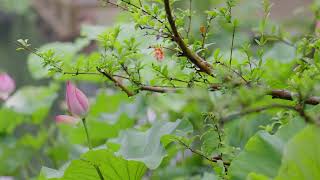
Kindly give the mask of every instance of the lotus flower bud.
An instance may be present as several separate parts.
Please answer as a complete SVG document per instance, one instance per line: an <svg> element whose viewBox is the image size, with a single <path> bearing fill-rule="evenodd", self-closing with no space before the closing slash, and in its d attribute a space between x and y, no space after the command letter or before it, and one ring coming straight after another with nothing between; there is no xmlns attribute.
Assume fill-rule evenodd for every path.
<svg viewBox="0 0 320 180"><path fill-rule="evenodd" d="M1 73L0 76L0 99L5 100L9 97L9 96L15 89L15 81L6 73Z"/></svg>
<svg viewBox="0 0 320 180"><path fill-rule="evenodd" d="M85 94L74 85L70 82L68 80L66 90L66 101L68 108L68 109L72 116L77 117L81 117L79 118L85 117L88 111L89 107L89 103L88 99Z"/></svg>

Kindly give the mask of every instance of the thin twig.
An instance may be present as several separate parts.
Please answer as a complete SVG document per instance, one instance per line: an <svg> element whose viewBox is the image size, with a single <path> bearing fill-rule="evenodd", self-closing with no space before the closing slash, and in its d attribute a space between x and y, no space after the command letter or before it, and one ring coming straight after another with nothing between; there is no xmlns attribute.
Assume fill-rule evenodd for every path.
<svg viewBox="0 0 320 180"><path fill-rule="evenodd" d="M171 88L165 87L149 86L142 86L138 89L142 91L147 91L161 93L166 93L175 92L179 89L177 88ZM182 89L181 87L180 89Z"/></svg>
<svg viewBox="0 0 320 180"><path fill-rule="evenodd" d="M188 17L189 21L187 32L187 38L189 38L190 31L191 31L192 17L192 0L189 0L189 13L190 13Z"/></svg>
<svg viewBox="0 0 320 180"><path fill-rule="evenodd" d="M179 143L185 147L185 148L190 150L193 153L198 155L207 160L211 162L213 162L217 163L218 161L222 161L223 163L226 167L230 166L230 162L223 161L221 158L222 157L211 157L213 158L208 157L201 152L192 148L186 144L182 141L178 139L176 139L178 142Z"/></svg>
<svg viewBox="0 0 320 180"><path fill-rule="evenodd" d="M278 104L271 104L266 106L255 108L243 110L243 111L232 114L226 117L223 117L221 118L221 122L224 123L231 121L239 117L241 117L249 114L256 113L257 113L271 109L279 109L279 108L283 109L287 109L296 111L296 108L293 106Z"/></svg>
<svg viewBox="0 0 320 180"><path fill-rule="evenodd" d="M79 75L99 75L99 73L95 72L63 72L63 74L68 75L76 75L74 76Z"/></svg>
<svg viewBox="0 0 320 180"><path fill-rule="evenodd" d="M89 137L89 132L87 126L86 120L87 119L83 118L82 121L85 131L86 136L87 138L89 150L92 150L93 148L91 142L90 135ZM104 178L100 169L99 166L95 165L97 164L92 164L96 170L99 176L100 180L104 180Z"/></svg>
<svg viewBox="0 0 320 180"><path fill-rule="evenodd" d="M231 67L233 57L233 53L234 43L236 28L236 24L234 24L233 29L232 35L232 39L230 51L230 57L229 64Z"/></svg>
<svg viewBox="0 0 320 180"><path fill-rule="evenodd" d="M207 25L204 33L202 33L202 45L201 46L203 50L205 47L206 40L208 36L209 30L211 26L211 23L214 18L215 17L211 16L207 23Z"/></svg>
<svg viewBox="0 0 320 180"><path fill-rule="evenodd" d="M245 77L240 73L235 70L231 67L222 62L218 61L217 60L216 64L219 64L226 68L230 71L237 75L239 77L247 84L249 84L249 81L245 79Z"/></svg>
<svg viewBox="0 0 320 180"><path fill-rule="evenodd" d="M128 95L128 97L134 96L136 94L132 92L123 85L120 81L116 79L110 74L99 68L96 69L103 75L113 82L114 82L116 86L117 86Z"/></svg>

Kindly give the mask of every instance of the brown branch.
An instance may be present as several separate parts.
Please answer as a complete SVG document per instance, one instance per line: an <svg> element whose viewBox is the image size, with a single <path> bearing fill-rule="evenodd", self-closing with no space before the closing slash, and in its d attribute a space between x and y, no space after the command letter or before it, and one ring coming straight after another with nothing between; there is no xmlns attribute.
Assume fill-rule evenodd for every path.
<svg viewBox="0 0 320 180"><path fill-rule="evenodd" d="M169 0L164 0L165 9L167 18L173 33L174 37L174 39L173 39L179 46L183 52L184 55L194 64L202 71L210 75L212 74L212 66L201 58L201 57L194 53L188 48L186 43L183 40L178 31L172 14Z"/></svg>
<svg viewBox="0 0 320 180"><path fill-rule="evenodd" d="M184 88L166 87L148 86L142 86L141 85L140 90L145 91L149 91L159 93L178 92L176 91ZM289 92L291 91L281 90L273 90L265 94L273 97L271 98L275 98L280 99L293 101L293 93ZM304 101L305 104L312 105L316 105L320 104L320 97L315 96L311 96ZM221 89L223 87L219 84L214 84L209 87L210 92L211 91L216 91ZM284 107L289 108L289 106L282 106L284 109ZM188 87L185 87L185 89L188 89ZM263 110L264 109L260 110L263 111ZM273 106L275 105L270 105ZM272 107L275 108L277 107Z"/></svg>
<svg viewBox="0 0 320 180"><path fill-rule="evenodd" d="M171 87L150 86L143 85L139 87L140 92L141 91L147 91L159 93L170 93L177 92L177 90L182 89L188 89L188 87L183 88ZM294 99L295 94L289 91L285 90L272 90L268 92L267 91L266 95L269 95L276 99L280 99L293 101ZM312 105L316 105L320 104L320 97L315 96L311 96L304 101L305 104ZM106 74L108 75L103 74L101 69L97 70L109 79L116 83L117 86L120 82L113 78L118 77L124 79L129 79L129 77L125 77L120 75L114 75ZM220 90L223 86L220 84L211 84L209 88L210 91L215 91ZM64 72L64 74L69 74L76 75L87 74L98 75L98 73L90 72L87 73L83 72ZM134 95L133 93L129 93L131 97L132 96ZM112 77L112 79L111 80L108 76ZM123 86L119 88L123 89ZM175 80L177 79L172 79Z"/></svg>
<svg viewBox="0 0 320 180"><path fill-rule="evenodd" d="M290 91L284 90L273 90L265 94L272 96L272 98L280 99L284 100L288 100L292 101L294 95ZM146 86L142 86L141 85L140 90L145 91L149 91L159 93L178 92L176 91L183 88L168 87L164 87ZM316 105L320 104L320 97L315 96L311 96L304 101L305 104L312 105ZM210 91L216 91L221 89L222 88L221 84L211 84L209 88ZM290 106L286 106L280 105L283 108L290 108ZM275 107L271 107L273 108L275 108L278 106L270 105ZM188 87L184 88L187 89L188 89ZM264 109L260 110L263 111Z"/></svg>
<svg viewBox="0 0 320 180"><path fill-rule="evenodd" d="M116 87L117 86L128 95L128 97L134 96L136 94L132 92L123 85L119 80L115 79L113 75L112 75L97 67L98 72L99 72L110 80L115 83Z"/></svg>
<svg viewBox="0 0 320 180"><path fill-rule="evenodd" d="M294 100L293 96L294 97L295 96L292 92L285 90L273 90L269 92L268 91L267 95L271 95L273 99L274 98L288 100ZM316 105L320 104L320 97L314 96L312 96L308 98L303 102L306 104L312 105Z"/></svg>
<svg viewBox="0 0 320 180"><path fill-rule="evenodd" d="M164 93L177 92L178 88L161 87L154 86L142 86L138 89L142 91L147 91L159 93ZM181 87L180 89L182 89Z"/></svg>

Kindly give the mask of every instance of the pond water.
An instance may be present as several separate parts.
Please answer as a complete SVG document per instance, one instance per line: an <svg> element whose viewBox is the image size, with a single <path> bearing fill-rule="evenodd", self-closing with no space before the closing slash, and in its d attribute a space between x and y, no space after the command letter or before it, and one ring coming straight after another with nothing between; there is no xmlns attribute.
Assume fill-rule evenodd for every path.
<svg viewBox="0 0 320 180"><path fill-rule="evenodd" d="M0 70L8 73L15 79L18 87L25 85L38 83L32 80L27 67L27 62L28 52L21 52L16 51L17 45L16 47L15 41L19 39L29 39L33 47L38 47L42 44L46 42L46 40L43 36L39 29L36 16L31 12L27 15L10 15L0 14Z"/></svg>

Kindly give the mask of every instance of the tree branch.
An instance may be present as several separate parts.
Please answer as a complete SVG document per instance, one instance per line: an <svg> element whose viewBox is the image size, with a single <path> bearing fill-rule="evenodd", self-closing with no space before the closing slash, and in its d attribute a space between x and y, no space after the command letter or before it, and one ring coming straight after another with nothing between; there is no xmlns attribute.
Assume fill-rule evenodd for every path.
<svg viewBox="0 0 320 180"><path fill-rule="evenodd" d="M271 109L275 109L279 108L286 109L295 110L296 112L296 108L293 106L284 105L280 104L273 104L262 107L255 108L249 109L247 109L243 111L229 115L229 116L221 118L221 122L224 123L231 121L239 117L250 114L254 113L258 113L263 111Z"/></svg>
<svg viewBox="0 0 320 180"><path fill-rule="evenodd" d="M142 86L138 89L142 91L147 91L159 93L164 93L177 92L178 88L161 87L154 86ZM182 89L181 87L180 89Z"/></svg>
<svg viewBox="0 0 320 180"><path fill-rule="evenodd" d="M202 71L210 75L212 74L212 66L201 58L201 57L194 53L188 48L186 43L183 40L178 31L172 14L169 0L164 0L165 9L167 18L173 33L174 37L173 41L174 40L176 42L183 52L184 55L194 64Z"/></svg>
<svg viewBox="0 0 320 180"><path fill-rule="evenodd" d="M171 93L178 92L176 91L184 88L170 87L150 86L145 85L141 85L139 88L140 91L147 91L159 93ZM293 101L294 99L295 94L289 91L285 90L272 90L266 93L266 95L268 95L272 96L272 98L276 99L280 99ZM129 77L125 77L120 75L111 75L105 72L101 69L97 68L98 72L99 72L112 81L123 90L129 95L127 96L132 96L135 94L126 89L118 80L114 79L114 77L118 77L124 79L129 79ZM315 96L311 96L304 101L305 104L312 105L316 105L320 104L320 97ZM65 72L62 74L79 75L97 75L100 73L90 72ZM209 88L210 91L215 91L220 90L223 86L220 84L211 84ZM186 90L189 87L185 87ZM175 80L177 79L172 79Z"/></svg>
<svg viewBox="0 0 320 180"><path fill-rule="evenodd" d="M119 80L115 79L112 75L97 67L98 72L99 72L110 80L115 83L116 87L117 86L128 95L128 97L134 96L136 94L132 92L123 85Z"/></svg>
<svg viewBox="0 0 320 180"><path fill-rule="evenodd" d="M183 89L183 88L167 87L148 86L142 86L141 85L140 90L145 91L149 91L158 93L162 93L177 92L177 90L182 89ZM284 90L273 90L265 94L272 96L272 98L287 100L288 100L292 101L294 95L290 91ZM320 97L315 96L311 96L304 101L305 104L312 105L316 105L320 104ZM217 84L212 84L214 85L210 85L209 90L212 91L216 91L221 89L222 87L221 85ZM290 108L290 106L286 106L280 105L283 108ZM276 106L274 107L271 108L280 108ZM184 88L188 90L188 87ZM260 110L263 111L264 109ZM275 105L270 105L273 106Z"/></svg>
<svg viewBox="0 0 320 180"><path fill-rule="evenodd" d="M273 99L274 98L288 100L293 100L294 94L292 92L285 90L273 90L269 92L268 91L267 95L271 95ZM320 97L314 96L312 96L308 98L303 102L306 104L312 105L316 105L320 104Z"/></svg>
<svg viewBox="0 0 320 180"><path fill-rule="evenodd" d="M225 167L226 167L230 166L230 162L223 161L221 157L213 157L211 158L206 156L201 152L197 150L193 149L182 141L178 139L176 139L178 142L179 143L185 147L185 148L189 150L193 153L198 155L207 160L211 162L213 162L217 163L218 161L222 161Z"/></svg>
<svg viewBox="0 0 320 180"><path fill-rule="evenodd" d="M236 25L235 24L233 25L232 38L230 51L230 55L229 64L231 66L232 65L233 53L234 44L236 29Z"/></svg>

